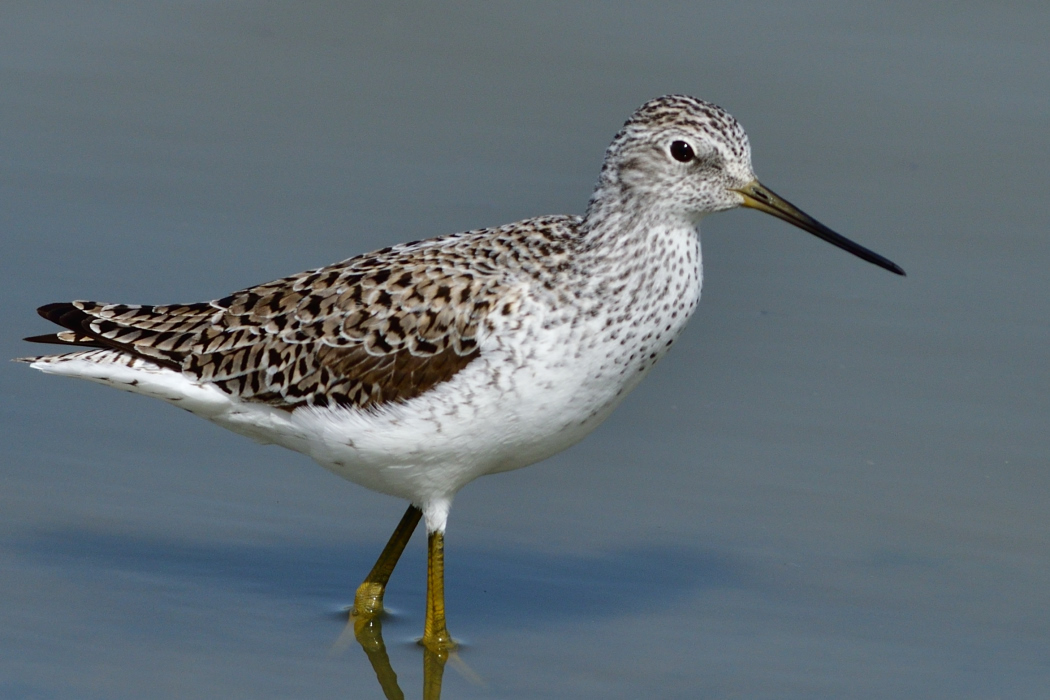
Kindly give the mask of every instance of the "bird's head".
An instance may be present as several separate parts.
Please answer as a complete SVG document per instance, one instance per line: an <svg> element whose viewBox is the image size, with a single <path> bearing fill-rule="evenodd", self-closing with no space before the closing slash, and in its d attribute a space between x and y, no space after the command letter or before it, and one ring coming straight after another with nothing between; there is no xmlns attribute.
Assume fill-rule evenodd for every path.
<svg viewBox="0 0 1050 700"><path fill-rule="evenodd" d="M609 146L588 215L602 211L642 211L651 217L684 220L694 225L707 214L742 206L757 209L782 219L872 263L898 274L905 274L896 264L834 232L762 185L753 172L749 139L737 120L720 107L689 96L667 95L647 102L631 116Z"/></svg>

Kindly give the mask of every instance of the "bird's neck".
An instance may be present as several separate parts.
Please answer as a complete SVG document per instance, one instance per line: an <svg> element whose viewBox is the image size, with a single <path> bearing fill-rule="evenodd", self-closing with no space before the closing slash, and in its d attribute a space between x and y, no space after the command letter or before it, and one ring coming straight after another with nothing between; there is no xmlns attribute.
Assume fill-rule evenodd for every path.
<svg viewBox="0 0 1050 700"><path fill-rule="evenodd" d="M587 296L603 307L610 309L634 305L640 299L664 302L673 298L687 303L689 314L699 296L701 280L701 263L699 239L696 222L638 202L611 201L599 190L593 198L580 228L579 244L574 259L585 273L585 279L581 280ZM677 304L670 304L668 314L682 308Z"/></svg>
<svg viewBox="0 0 1050 700"><path fill-rule="evenodd" d="M603 260L629 265L651 260L653 255L662 256L667 245L677 247L697 236L698 219L691 219L674 212L645 196L633 195L618 183L600 182L588 205L587 211L580 226L577 253L583 259Z"/></svg>

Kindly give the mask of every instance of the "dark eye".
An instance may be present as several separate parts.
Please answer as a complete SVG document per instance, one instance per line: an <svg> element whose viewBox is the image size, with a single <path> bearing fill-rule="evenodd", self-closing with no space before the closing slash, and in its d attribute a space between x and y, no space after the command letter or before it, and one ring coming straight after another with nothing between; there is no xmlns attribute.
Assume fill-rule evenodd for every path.
<svg viewBox="0 0 1050 700"><path fill-rule="evenodd" d="M694 157L694 152L692 148L687 142L678 140L672 143L670 147L670 152L673 158L678 161L683 163L691 161Z"/></svg>

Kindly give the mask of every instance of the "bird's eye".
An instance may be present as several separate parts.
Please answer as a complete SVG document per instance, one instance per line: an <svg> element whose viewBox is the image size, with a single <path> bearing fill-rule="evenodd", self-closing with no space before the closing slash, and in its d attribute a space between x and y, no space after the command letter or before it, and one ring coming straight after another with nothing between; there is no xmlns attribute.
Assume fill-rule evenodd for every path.
<svg viewBox="0 0 1050 700"><path fill-rule="evenodd" d="M691 161L695 155L693 149L687 142L678 140L673 142L670 146L670 154L677 161L685 163Z"/></svg>

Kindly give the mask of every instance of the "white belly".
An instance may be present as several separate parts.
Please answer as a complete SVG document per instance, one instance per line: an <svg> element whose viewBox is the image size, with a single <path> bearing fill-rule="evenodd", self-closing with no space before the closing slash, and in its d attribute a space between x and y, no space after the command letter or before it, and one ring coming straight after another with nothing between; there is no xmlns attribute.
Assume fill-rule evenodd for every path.
<svg viewBox="0 0 1050 700"><path fill-rule="evenodd" d="M599 373L591 357L541 350L564 348L567 337L555 337L526 353L507 340L508 348L494 347L446 382L412 400L363 411L351 408L300 408L290 413L265 404L244 402L211 385L198 383L181 373L132 358L113 350L93 350L41 359L32 366L47 373L72 376L164 400L230 430L267 444L274 443L308 455L331 471L362 486L422 504L436 500L449 500L462 486L481 475L523 467L549 457L580 440L606 418L628 391L645 375L643 371L628 373L626 382Z"/></svg>

